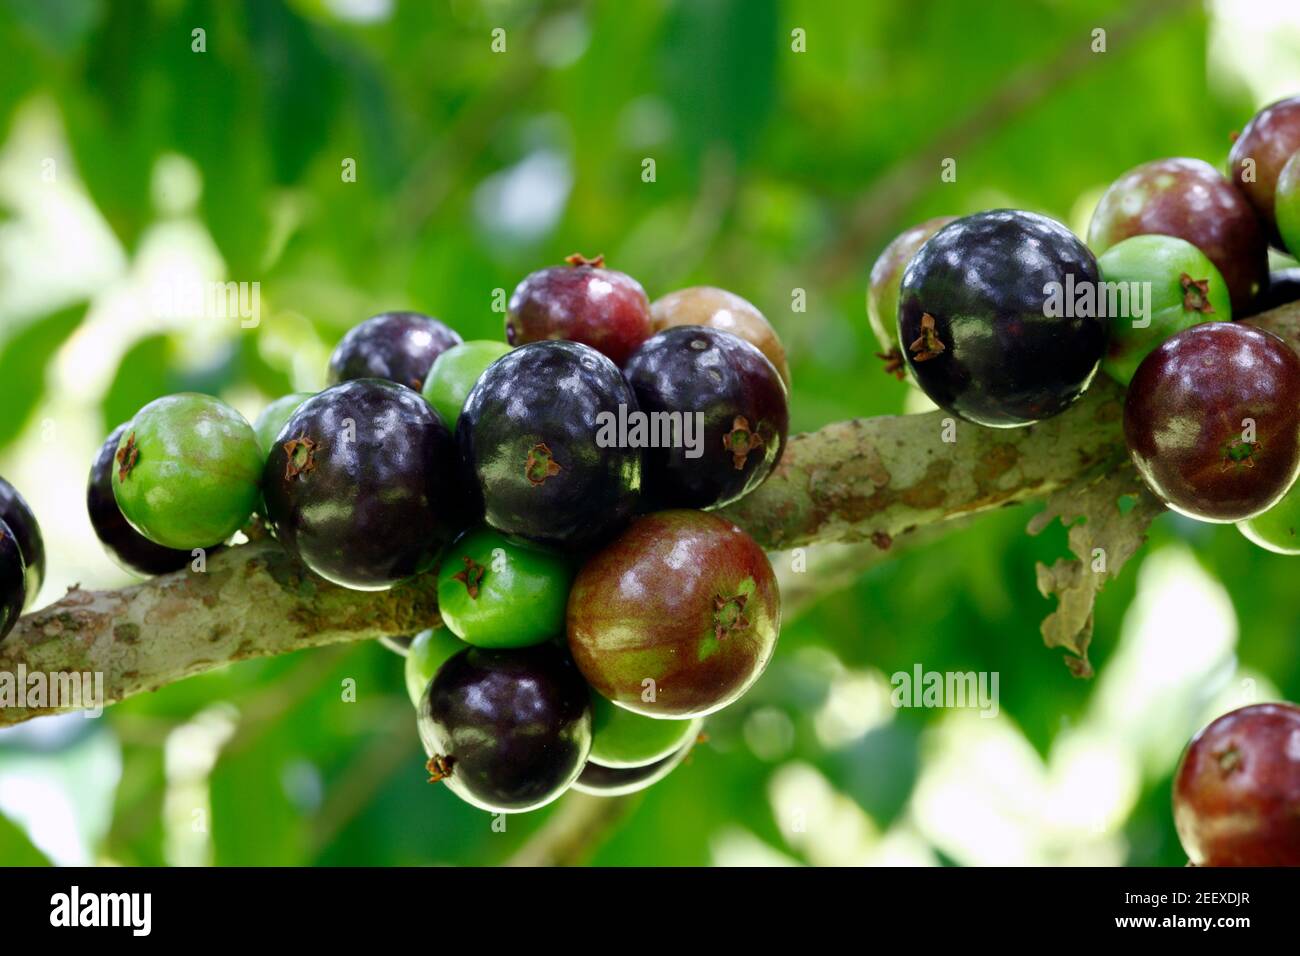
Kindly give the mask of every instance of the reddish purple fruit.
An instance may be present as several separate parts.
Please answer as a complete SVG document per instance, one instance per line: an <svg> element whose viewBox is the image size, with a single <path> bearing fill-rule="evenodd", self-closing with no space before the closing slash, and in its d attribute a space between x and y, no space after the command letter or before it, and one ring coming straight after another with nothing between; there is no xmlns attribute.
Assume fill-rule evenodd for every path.
<svg viewBox="0 0 1300 956"><path fill-rule="evenodd" d="M1132 459L1152 491L1174 510L1211 523L1237 521L1262 513L1283 497L1300 472L1300 357L1277 336L1251 327L1227 322L1212 322L1190 327L1165 341L1144 359L1130 382L1124 413L1125 436Z"/></svg>
<svg viewBox="0 0 1300 956"><path fill-rule="evenodd" d="M1229 155L1229 173L1264 223L1271 243L1280 250L1286 251L1278 230L1274 213L1275 190L1282 169L1292 155L1300 149L1300 95L1271 104L1254 116L1235 141Z"/></svg>
<svg viewBox="0 0 1300 956"><path fill-rule="evenodd" d="M540 270L529 275L517 286L509 302L505 338L512 345L548 340L567 340L587 345L604 354L621 367L629 357L652 333L649 301L641 285L625 273L604 268L603 255L590 260L575 254L567 258L568 265Z"/></svg>
<svg viewBox="0 0 1300 956"><path fill-rule="evenodd" d="M1233 314L1242 314L1268 281L1267 242L1259 217L1241 192L1213 166L1198 159L1176 158L1149 162L1132 169L1115 181L1101 198L1089 226L1088 243L1098 255L1124 239L1147 233L1179 237L1198 247L1215 265L1229 287Z"/></svg>
<svg viewBox="0 0 1300 956"><path fill-rule="evenodd" d="M675 510L644 516L589 561L579 573L570 593L567 620L569 646L580 670L594 689L619 706L655 718L688 718L715 712L738 698L758 679L771 657L779 633L780 607L777 583L764 552L744 531L717 515L699 511Z"/></svg>
<svg viewBox="0 0 1300 956"><path fill-rule="evenodd" d="M1263 703L1244 707L1216 719L1193 738L1181 760L1174 780L1173 805L1176 830L1191 863L1197 866L1300 866L1300 707L1289 703Z"/></svg>

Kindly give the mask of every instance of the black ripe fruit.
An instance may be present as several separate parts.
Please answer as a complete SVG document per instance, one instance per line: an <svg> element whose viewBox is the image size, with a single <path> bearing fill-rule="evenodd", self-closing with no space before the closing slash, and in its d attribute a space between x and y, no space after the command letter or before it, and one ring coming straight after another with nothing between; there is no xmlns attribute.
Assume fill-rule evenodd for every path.
<svg viewBox="0 0 1300 956"><path fill-rule="evenodd" d="M118 426L104 442L93 461L88 480L86 499L88 515L97 537L114 560L126 569L145 575L158 575L181 569L192 560L192 551L169 548L151 541L133 528L123 515L115 499L112 486L112 472L116 466L115 457L126 424Z"/></svg>
<svg viewBox="0 0 1300 956"><path fill-rule="evenodd" d="M943 228L920 248L903 274L898 315L901 348L918 384L936 404L970 421L995 428L1025 425L1061 413L1081 396L1096 374L1107 345L1108 320L1088 308L1079 309L1074 293L1090 287L1095 295L1098 272L1095 256L1065 226L1044 216L1017 210L994 210L962 218ZM1053 302L1049 288L1060 289L1060 299Z"/></svg>
<svg viewBox="0 0 1300 956"><path fill-rule="evenodd" d="M330 358L329 379L331 384L362 378L381 378L401 384L417 391L421 390L432 363L441 353L461 342L460 335L441 322L421 313L398 311L377 315L350 329L337 346Z"/></svg>
<svg viewBox="0 0 1300 956"><path fill-rule="evenodd" d="M17 539L25 565L25 607L30 607L36 598L44 578L46 563L44 543L40 528L34 514L21 494L6 480L0 477L0 519L7 523Z"/></svg>
<svg viewBox="0 0 1300 956"><path fill-rule="evenodd" d="M441 665L418 705L418 729L429 759L428 768L433 779L442 780L465 801L492 812L520 812L535 809L555 799L571 785L585 765L591 746L591 693L574 664L557 644L549 642L521 649L499 650L468 648Z"/></svg>
<svg viewBox="0 0 1300 956"><path fill-rule="evenodd" d="M268 516L280 540L313 571L338 585L363 590L380 590L430 568L438 552L470 518L456 479L456 455L453 439L435 411L419 393L382 379L358 379L329 388L301 404L280 432L268 458L262 481Z"/></svg>
<svg viewBox="0 0 1300 956"><path fill-rule="evenodd" d="M763 482L781 457L788 434L787 391L778 371L755 346L727 332L705 327L680 326L656 334L634 353L624 372L635 393L645 434L643 492L652 507L713 508L736 501Z"/></svg>
<svg viewBox="0 0 1300 956"><path fill-rule="evenodd" d="M641 450L598 441L603 422L636 409L635 397L616 366L607 357L587 346L562 340L524 344L490 365L467 397L457 424L457 440L474 482L480 490L487 523L498 530L548 544L576 548L596 544L618 531L634 512L641 484Z"/></svg>
<svg viewBox="0 0 1300 956"><path fill-rule="evenodd" d="M4 639L13 628L22 613L25 597L25 566L17 537L7 523L0 520L0 642Z"/></svg>

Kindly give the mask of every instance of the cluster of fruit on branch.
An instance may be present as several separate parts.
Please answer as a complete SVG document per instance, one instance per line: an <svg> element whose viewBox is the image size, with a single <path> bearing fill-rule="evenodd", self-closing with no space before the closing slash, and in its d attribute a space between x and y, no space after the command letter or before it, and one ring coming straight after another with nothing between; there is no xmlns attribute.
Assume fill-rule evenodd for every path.
<svg viewBox="0 0 1300 956"><path fill-rule="evenodd" d="M998 428L1025 426L1061 413L1079 399L1100 371L1125 388L1124 433L1130 457L1149 490L1170 508L1197 520L1235 524L1248 539L1273 552L1300 555L1300 356L1278 336L1233 320L1300 299L1300 268L1269 273L1268 246L1300 258L1300 96L1263 108L1233 142L1227 175L1202 160L1179 158L1148 162L1121 176L1102 196L1090 222L1087 245L1060 223L1032 212L1001 210L927 220L895 237L872 268L866 309L888 371L913 380L937 406L975 425ZM1185 753L1175 792L1176 824L1193 864L1300 864L1300 710L1292 705L1261 705L1237 711L1206 728Z"/></svg>
<svg viewBox="0 0 1300 956"><path fill-rule="evenodd" d="M407 655L406 674L431 775L471 804L496 812L522 812L548 804L571 786L607 796L643 789L673 770L698 739L702 717L735 701L758 679L773 654L780 626L780 599L769 559L748 534L712 511L740 499L767 479L787 443L787 368L783 348L768 322L752 304L722 289L699 287L672 292L652 305L635 279L575 255L565 265L536 272L521 281L509 303L504 342L463 340L443 322L414 312L388 312L349 330L331 356L327 389L277 398L251 423L215 397L187 392L153 400L106 438L91 468L87 504L94 529L116 561L135 572L157 574L182 569L201 551L223 546L254 518L313 573L344 588L381 591L420 574L436 575L440 622L411 638L388 641Z"/></svg>

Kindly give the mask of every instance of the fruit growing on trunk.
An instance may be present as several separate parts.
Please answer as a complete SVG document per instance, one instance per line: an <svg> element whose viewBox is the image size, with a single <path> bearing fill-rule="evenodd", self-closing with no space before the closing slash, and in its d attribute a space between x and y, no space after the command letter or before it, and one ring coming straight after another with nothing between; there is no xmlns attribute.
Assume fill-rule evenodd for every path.
<svg viewBox="0 0 1300 956"><path fill-rule="evenodd" d="M431 567L440 549L471 516L455 477L457 462L453 438L421 395L383 379L360 379L333 386L304 402L291 416L265 463L264 492L268 516L281 542L316 573L338 585L363 590L381 590Z"/></svg>
<svg viewBox="0 0 1300 956"><path fill-rule="evenodd" d="M1228 285L1234 314L1243 314L1266 284L1268 268L1266 235L1256 211L1238 189L1212 165L1198 159L1176 158L1145 163L1124 174L1107 189L1093 214L1088 233L1088 243L1099 256L1116 243L1137 235L1156 234L1179 237L1195 245L1213 262Z"/></svg>
<svg viewBox="0 0 1300 956"><path fill-rule="evenodd" d="M1300 473L1300 357L1276 335L1244 325L1220 321L1192 326L1163 343L1143 360L1129 385L1124 412L1124 431L1130 455L1150 490L1173 509L1194 518L1214 522L1238 521L1258 515L1280 501Z"/></svg>
<svg viewBox="0 0 1300 956"><path fill-rule="evenodd" d="M442 322L418 312L397 311L379 314L359 324L348 331L332 353L329 364L329 384L364 378L382 378L419 391L432 364L439 355L461 341L460 336Z"/></svg>
<svg viewBox="0 0 1300 956"><path fill-rule="evenodd" d="M575 660L592 687L615 704L653 718L685 718L707 715L738 699L760 676L773 654L780 626L780 601L775 577L763 551L745 532L716 514L675 509L641 517L581 569L570 593L568 609L568 641Z"/></svg>
<svg viewBox="0 0 1300 956"><path fill-rule="evenodd" d="M527 648L506 650L466 649L441 665L418 706L418 728L429 759L430 778L444 781L458 796L474 805L493 812L522 812L543 806L561 795L579 775L587 759L591 744L590 691L560 646L550 642Z"/></svg>
<svg viewBox="0 0 1300 956"><path fill-rule="evenodd" d="M1093 254L1061 224L1038 214L1014 210L995 210L962 218L942 228L915 253L902 276L898 319L899 335L907 362L918 384L936 404L970 421L991 427L1015 427L1059 414L1076 401L1092 381L1106 348L1108 321L1095 313L1076 315L1074 290L1097 286L1098 272ZM1055 302L1048 290L1058 290Z"/></svg>
<svg viewBox="0 0 1300 956"><path fill-rule="evenodd" d="M760 485L779 461L789 431L786 389L775 367L754 346L729 333L702 327L681 326L656 334L633 355L624 369L655 446L643 451L643 495L652 506L705 508L720 507L739 499ZM681 424L659 427L656 421Z"/></svg>
<svg viewBox="0 0 1300 956"><path fill-rule="evenodd" d="M901 277L912 258L925 242L942 228L954 221L956 217L945 216L928 219L900 233L883 250L871 269L866 297L866 304L869 324L880 348L877 357L885 362L885 370L895 375L901 380L905 374L906 366L898 338L898 308Z"/></svg>
<svg viewBox="0 0 1300 956"><path fill-rule="evenodd" d="M679 326L704 326L733 334L757 347L777 370L786 386L790 387L790 375L785 349L775 331L764 315L749 301L724 289L707 286L697 286L671 292L651 304L653 332L660 332Z"/></svg>
<svg viewBox="0 0 1300 956"><path fill-rule="evenodd" d="M1198 866L1300 866L1300 707L1287 703L1265 703L1243 707L1218 718L1196 735L1183 755L1175 775L1173 797L1174 817L1178 835L1191 863Z"/></svg>

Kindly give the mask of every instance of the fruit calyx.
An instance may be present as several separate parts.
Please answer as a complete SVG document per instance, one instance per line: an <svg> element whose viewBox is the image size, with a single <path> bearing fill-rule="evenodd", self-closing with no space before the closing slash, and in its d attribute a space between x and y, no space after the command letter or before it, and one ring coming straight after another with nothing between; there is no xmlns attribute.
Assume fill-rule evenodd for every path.
<svg viewBox="0 0 1300 956"><path fill-rule="evenodd" d="M1185 311L1194 311L1206 314L1212 314L1214 309L1209 300L1209 279L1193 280L1190 275L1185 272L1180 275L1180 284L1184 293L1183 306Z"/></svg>
<svg viewBox="0 0 1300 956"><path fill-rule="evenodd" d="M875 357L883 361L883 371L887 374L892 374L901 382L905 377L905 364L902 353L896 346L884 353L875 353Z"/></svg>
<svg viewBox="0 0 1300 956"><path fill-rule="evenodd" d="M565 257L565 262L572 267L588 266L594 268L602 268L605 262L605 258L603 253L597 255L593 258L588 258L579 253L575 253Z"/></svg>
<svg viewBox="0 0 1300 956"><path fill-rule="evenodd" d="M1252 468L1254 467L1254 457L1261 448L1259 441L1247 441L1239 437L1233 442L1225 445L1223 449L1224 458L1221 470L1225 471L1234 466Z"/></svg>
<svg viewBox="0 0 1300 956"><path fill-rule="evenodd" d="M728 597L716 596L714 603L714 634L717 640L721 641L730 633L747 628L750 622L743 612L749 595L741 593Z"/></svg>
<svg viewBox="0 0 1300 956"><path fill-rule="evenodd" d="M424 767L430 775L428 783L437 783L451 776L455 761L454 757L436 754L429 759Z"/></svg>
<svg viewBox="0 0 1300 956"><path fill-rule="evenodd" d="M118 480L123 482L131 471L138 460L139 448L136 442L135 433L131 432L128 436L126 444L117 450L115 458L119 465Z"/></svg>
<svg viewBox="0 0 1300 956"><path fill-rule="evenodd" d="M525 464L525 476L531 485L540 487L548 478L560 474L561 466L554 459L552 452L545 443L538 443L529 450Z"/></svg>
<svg viewBox="0 0 1300 956"><path fill-rule="evenodd" d="M921 334L909 345L909 349L913 354L913 361L920 362L930 360L940 355L946 348L939 338L934 317L928 313L923 313L921 320Z"/></svg>
<svg viewBox="0 0 1300 956"><path fill-rule="evenodd" d="M284 443L283 447L286 454L285 479L290 480L302 474L311 472L315 467L315 453L320 444L303 434Z"/></svg>
<svg viewBox="0 0 1300 956"><path fill-rule="evenodd" d="M451 576L455 580L459 581L465 585L470 600L476 600L480 592L480 586L485 575L486 568L482 565L478 564L469 556L463 556L464 569Z"/></svg>
<svg viewBox="0 0 1300 956"><path fill-rule="evenodd" d="M1221 751L1215 752L1213 756L1223 777L1228 776L1242 768L1242 757L1236 746L1231 745Z"/></svg>
<svg viewBox="0 0 1300 956"><path fill-rule="evenodd" d="M748 420L743 416L736 416L733 421L732 429L723 436L723 443L725 448L732 453L735 470L743 470L748 454L755 449L762 447L764 441L761 435L751 430Z"/></svg>

